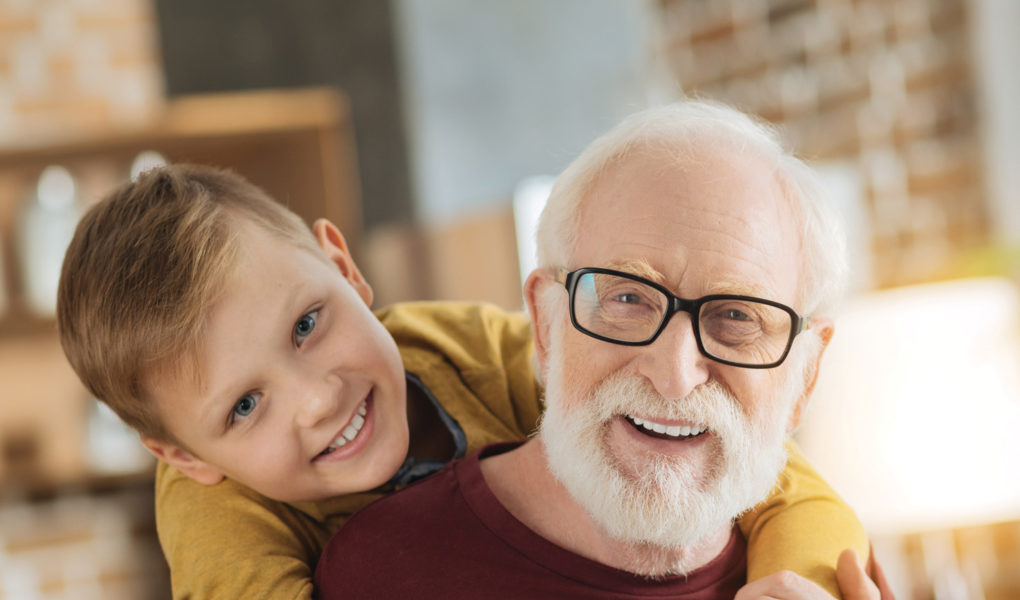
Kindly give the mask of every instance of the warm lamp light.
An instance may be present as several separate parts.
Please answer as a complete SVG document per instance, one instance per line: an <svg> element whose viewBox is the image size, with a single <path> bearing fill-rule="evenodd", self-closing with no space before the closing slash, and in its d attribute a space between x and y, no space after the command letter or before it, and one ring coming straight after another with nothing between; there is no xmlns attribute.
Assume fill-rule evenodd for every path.
<svg viewBox="0 0 1020 600"><path fill-rule="evenodd" d="M970 563L961 564L948 531L957 527L1020 519L1020 476L1016 475L1020 451L1020 296L1015 284L1002 278L960 280L865 294L850 301L836 322L836 333L826 353L810 407L798 435L803 451L828 482L854 507L872 538L921 533L927 583L934 598L950 600L984 598L978 570ZM893 586L896 556L883 557Z"/></svg>
<svg viewBox="0 0 1020 600"><path fill-rule="evenodd" d="M836 333L827 351L812 402L798 437L806 455L837 491L849 501L872 534L903 533L1020 518L1020 476L1016 475L1020 452L1020 298L1016 287L1009 280L989 278L954 281L865 294L849 303L836 322Z"/></svg>

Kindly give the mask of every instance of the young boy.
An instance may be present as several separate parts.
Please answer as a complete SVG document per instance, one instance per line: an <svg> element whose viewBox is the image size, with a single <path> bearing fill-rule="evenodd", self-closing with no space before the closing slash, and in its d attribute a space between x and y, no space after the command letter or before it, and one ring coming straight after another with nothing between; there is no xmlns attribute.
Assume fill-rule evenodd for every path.
<svg viewBox="0 0 1020 600"><path fill-rule="evenodd" d="M85 215L68 250L60 283L58 318L62 343L69 360L90 392L113 408L160 460L156 478L156 513L159 538L171 569L174 598L312 598L312 571L325 542L357 508L491 442L525 438L535 428L540 412L540 390L531 370L530 330L526 317L485 306L447 303L400 304L372 315L372 290L354 264L340 231L328 221L318 220L310 232L299 218L238 176L210 168L180 165L150 171L113 192ZM797 571L837 594L834 568L839 551L850 546L866 557L868 541L855 517L793 448L782 489L740 522L749 540L749 580L786 568ZM810 528L824 522L825 532Z"/></svg>

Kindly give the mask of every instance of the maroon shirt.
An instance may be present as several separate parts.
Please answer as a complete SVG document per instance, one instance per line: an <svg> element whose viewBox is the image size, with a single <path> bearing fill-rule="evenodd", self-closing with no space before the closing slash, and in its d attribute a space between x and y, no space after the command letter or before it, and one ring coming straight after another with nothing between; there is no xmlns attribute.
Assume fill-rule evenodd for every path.
<svg viewBox="0 0 1020 600"><path fill-rule="evenodd" d="M328 543L316 569L315 581L321 600L367 598L384 600L484 598L488 599L583 598L674 598L688 600L731 598L746 581L746 542L735 527L724 551L711 562L687 575L650 580L574 554L537 535L507 511L485 483L478 460L510 450L518 443L490 446L468 458L453 463L431 477L360 510Z"/></svg>

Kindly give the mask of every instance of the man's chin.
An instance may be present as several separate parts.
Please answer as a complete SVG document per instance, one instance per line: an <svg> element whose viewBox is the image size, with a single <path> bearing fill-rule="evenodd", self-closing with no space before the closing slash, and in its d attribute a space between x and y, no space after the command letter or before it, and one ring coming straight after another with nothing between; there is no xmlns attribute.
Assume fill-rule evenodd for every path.
<svg viewBox="0 0 1020 600"><path fill-rule="evenodd" d="M609 537L629 544L673 548L695 545L730 522L729 516L721 518L705 509L711 505L702 498L706 484L700 476L706 471L689 463L684 457L660 456L653 460L645 460L650 456L646 451L639 454L612 451L606 438L595 444L578 444L567 435L550 435L544 430L542 437L551 471L588 515Z"/></svg>
<svg viewBox="0 0 1020 600"><path fill-rule="evenodd" d="M714 423L705 433L688 440L669 441L644 435L625 419L611 416L607 422L594 422L579 414L562 415L561 405L549 405L543 421L541 434L551 472L598 525L612 538L634 545L647 545L672 550L696 546L730 527L735 518L765 498L772 487L784 463L782 439L764 441L749 432L743 424L721 419L705 419Z"/></svg>
<svg viewBox="0 0 1020 600"><path fill-rule="evenodd" d="M654 470L673 473L685 480L692 490L703 490L719 475L718 457L722 456L722 442L714 431L707 429L695 436L673 439L666 439L646 434L623 417L615 417L607 424L604 455L610 457L608 461L624 476L633 481L644 480L655 476Z"/></svg>

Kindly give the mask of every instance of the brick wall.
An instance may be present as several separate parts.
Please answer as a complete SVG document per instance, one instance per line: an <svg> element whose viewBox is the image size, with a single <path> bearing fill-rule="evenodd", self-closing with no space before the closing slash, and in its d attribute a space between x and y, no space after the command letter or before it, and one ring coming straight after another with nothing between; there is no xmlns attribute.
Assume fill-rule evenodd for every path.
<svg viewBox="0 0 1020 600"><path fill-rule="evenodd" d="M984 244L988 230L982 185L975 87L965 0L772 0L763 3L740 0L659 0L665 63L685 92L723 100L778 124L799 154L815 162L851 163L860 175L872 237L874 284L884 286L920 281L940 275L956 254Z"/></svg>
<svg viewBox="0 0 1020 600"><path fill-rule="evenodd" d="M162 74L156 48L155 25L150 0L0 0L0 146L38 144L52 138L137 124L153 114L161 105L163 93Z"/></svg>

